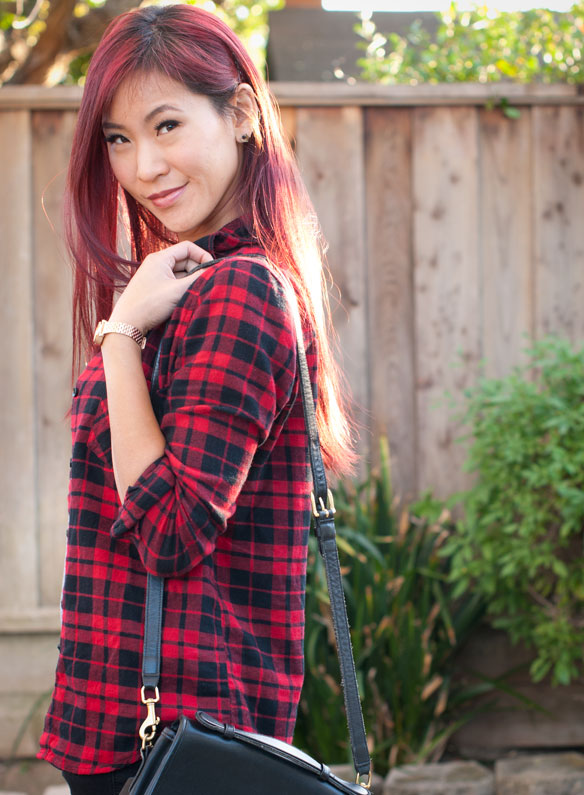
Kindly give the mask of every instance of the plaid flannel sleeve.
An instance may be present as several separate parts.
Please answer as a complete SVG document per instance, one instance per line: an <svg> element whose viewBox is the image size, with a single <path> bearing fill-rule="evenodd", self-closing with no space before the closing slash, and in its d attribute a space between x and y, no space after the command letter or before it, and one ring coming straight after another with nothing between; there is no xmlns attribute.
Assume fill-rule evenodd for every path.
<svg viewBox="0 0 584 795"><path fill-rule="evenodd" d="M112 535L131 537L147 570L160 576L178 576L189 571L214 550L217 535L225 529L247 477L256 449L268 439L275 417L289 402L294 386L296 363L294 327L282 288L264 265L234 262L224 263L199 278L171 319L172 333L180 342L164 403L165 409L161 427L166 439L165 453L144 471L135 484L128 488L120 513L112 528Z"/></svg>

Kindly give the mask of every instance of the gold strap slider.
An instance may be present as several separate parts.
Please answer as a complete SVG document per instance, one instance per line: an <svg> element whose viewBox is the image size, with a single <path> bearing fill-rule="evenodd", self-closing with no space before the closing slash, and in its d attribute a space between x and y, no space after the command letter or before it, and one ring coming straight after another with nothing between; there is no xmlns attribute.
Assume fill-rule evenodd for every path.
<svg viewBox="0 0 584 795"><path fill-rule="evenodd" d="M321 496L319 498L320 510L317 508L314 490L311 494L311 501L314 518L326 519L330 519L336 512L332 493L330 489L327 489L327 503L326 507Z"/></svg>

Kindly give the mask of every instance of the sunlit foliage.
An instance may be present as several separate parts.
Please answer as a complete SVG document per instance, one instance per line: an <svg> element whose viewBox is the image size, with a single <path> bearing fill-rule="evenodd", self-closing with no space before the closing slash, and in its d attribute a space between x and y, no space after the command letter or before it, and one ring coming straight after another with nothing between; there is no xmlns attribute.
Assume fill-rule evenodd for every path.
<svg viewBox="0 0 584 795"><path fill-rule="evenodd" d="M360 61L361 79L390 84L403 83L408 84L468 81L483 83L502 80L526 83L535 81L579 83L584 81L584 4L582 0L573 5L569 12L561 13L540 9L518 12L502 12L485 3L470 11L461 11L453 1L448 10L439 14L440 24L434 36L425 30L419 20L415 21L406 36L379 31L370 16L363 15L357 31L363 39L364 56Z"/></svg>

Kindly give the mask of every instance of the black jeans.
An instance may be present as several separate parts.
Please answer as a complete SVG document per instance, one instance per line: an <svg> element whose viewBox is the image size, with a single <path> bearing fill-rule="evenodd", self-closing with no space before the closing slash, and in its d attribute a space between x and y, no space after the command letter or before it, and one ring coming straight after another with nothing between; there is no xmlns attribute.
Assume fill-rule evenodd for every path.
<svg viewBox="0 0 584 795"><path fill-rule="evenodd" d="M62 775L69 786L72 795L119 795L119 794L127 779L135 775L139 767L140 763L138 762L133 765L118 769L109 773L90 775L79 775L73 774L63 771Z"/></svg>

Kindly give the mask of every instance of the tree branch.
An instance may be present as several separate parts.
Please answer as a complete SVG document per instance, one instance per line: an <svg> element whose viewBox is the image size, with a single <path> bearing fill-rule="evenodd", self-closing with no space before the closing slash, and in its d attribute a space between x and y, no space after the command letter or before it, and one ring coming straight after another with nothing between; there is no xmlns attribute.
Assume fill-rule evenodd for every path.
<svg viewBox="0 0 584 795"><path fill-rule="evenodd" d="M17 69L8 82L12 84L35 84L44 83L49 71L62 49L68 24L72 16L77 0L51 0L50 8L46 21L46 26L35 46L30 50L26 59Z"/></svg>
<svg viewBox="0 0 584 795"><path fill-rule="evenodd" d="M30 49L26 58L7 82L11 84L41 84L46 82L51 68L59 58L67 62L83 52L93 52L110 22L117 16L138 6L137 0L106 0L102 7L91 9L85 16L73 17L73 10L78 0L50 0L50 6L45 29L34 46ZM0 75L13 61L10 51L10 40L8 36L5 45L0 52ZM222 0L217 0L218 5L222 5Z"/></svg>

